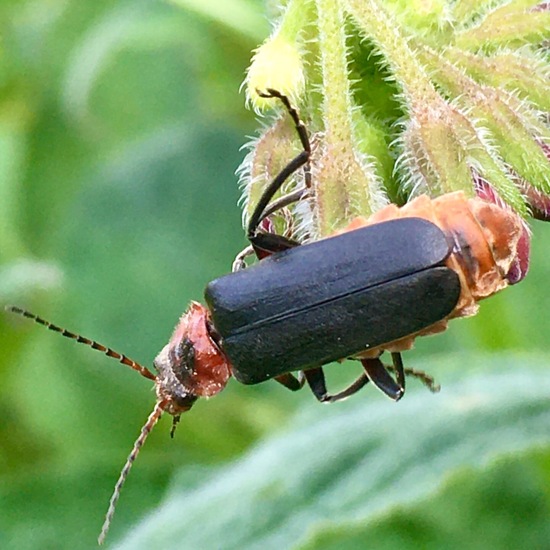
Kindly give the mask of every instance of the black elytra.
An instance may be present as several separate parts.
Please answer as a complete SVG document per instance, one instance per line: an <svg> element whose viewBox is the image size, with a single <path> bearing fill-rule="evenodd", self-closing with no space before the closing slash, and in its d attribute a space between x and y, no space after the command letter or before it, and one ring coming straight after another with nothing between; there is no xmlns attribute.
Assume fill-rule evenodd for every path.
<svg viewBox="0 0 550 550"><path fill-rule="evenodd" d="M444 233L431 222L418 218L404 218L371 225L316 242L275 253L250 267L214 280L206 286L205 297L215 326L222 339L223 348L232 363L234 377L243 384L255 384L289 372L314 368L336 360L344 359L413 334L443 319L452 312L460 297L460 282L457 274L443 264L452 251Z"/></svg>

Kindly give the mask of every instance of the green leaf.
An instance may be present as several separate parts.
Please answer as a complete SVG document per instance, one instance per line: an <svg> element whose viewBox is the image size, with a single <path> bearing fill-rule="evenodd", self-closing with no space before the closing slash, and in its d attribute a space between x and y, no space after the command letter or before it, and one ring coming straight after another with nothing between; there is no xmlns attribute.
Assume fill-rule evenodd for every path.
<svg viewBox="0 0 550 550"><path fill-rule="evenodd" d="M366 391L342 405L328 408L312 403L302 411L292 428L261 444L231 465L195 474L195 483L189 483L189 475L174 485L157 510L142 522L116 547L120 550L160 547L243 549L248 548L304 548L308 541L322 541L324 532L364 528L393 511L400 510L434 494L443 487L449 476L466 468L484 468L501 456L525 451L549 443L550 407L550 374L545 356L507 356L480 358L457 356L437 361L446 364L440 375L455 378L439 395L433 396L422 391L412 391L397 405ZM433 360L427 367L431 373L437 366ZM465 371L482 371L472 377ZM307 548L322 548L320 542Z"/></svg>
<svg viewBox="0 0 550 550"><path fill-rule="evenodd" d="M509 44L517 45L528 44L540 44L548 37L550 30L550 13L546 10L536 10L537 0L513 0L496 7L493 11L489 11L486 15L478 24L456 34L456 45L468 49L475 50L481 47L498 46Z"/></svg>
<svg viewBox="0 0 550 550"><path fill-rule="evenodd" d="M262 40L265 36L268 30L265 19L255 2L240 0L227 0L223 3L212 0L205 1L189 0L169 0L174 4L191 11L195 11L204 17L221 25L247 38L251 38L257 40Z"/></svg>

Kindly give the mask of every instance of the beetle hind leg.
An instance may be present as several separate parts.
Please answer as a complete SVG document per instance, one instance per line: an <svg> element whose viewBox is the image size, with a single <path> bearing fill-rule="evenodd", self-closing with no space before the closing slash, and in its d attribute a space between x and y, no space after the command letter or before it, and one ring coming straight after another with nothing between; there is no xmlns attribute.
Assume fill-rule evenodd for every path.
<svg viewBox="0 0 550 550"><path fill-rule="evenodd" d="M286 373L275 377L273 379L291 391L297 391L303 388L306 381L315 397L322 403L330 403L342 400L352 395L362 388L369 380L367 376L363 374L357 380L344 390L336 394L329 394L326 387L323 370L319 368L307 370L307 376L304 371L300 371L298 377L291 373Z"/></svg>
<svg viewBox="0 0 550 550"><path fill-rule="evenodd" d="M303 150L284 167L266 187L263 191L254 208L248 221L247 230L247 236L257 255L260 259L270 254L295 246L299 244L282 236L269 235L260 228L261 222L268 216L286 206L304 199L308 194L312 186L310 161L311 153L311 145L306 127L296 108L291 105L290 101L285 95L274 89L269 88L264 91L256 90L261 97L278 99L284 106L294 123L296 131L300 140ZM287 180L301 167L304 171L304 186L274 200L273 198ZM278 237L275 241L272 237Z"/></svg>
<svg viewBox="0 0 550 550"><path fill-rule="evenodd" d="M399 355L399 362L394 367L398 381L402 381L402 385L394 380L382 362L379 358L369 359L362 359L361 362L368 378L377 388L394 401L398 401L403 396L405 391L403 366Z"/></svg>
<svg viewBox="0 0 550 550"><path fill-rule="evenodd" d="M404 367L400 353L391 353L392 365L384 365L379 358L373 359L365 359L361 361L365 370L355 381L343 390L335 394L328 393L323 369L319 367L300 372L298 377L291 373L286 373L275 377L276 381L291 391L297 391L303 388L306 382L317 400L323 403L334 403L345 399L355 394L371 381L379 389L394 401L398 401L405 394L405 377L409 376L419 379L433 394L439 391L440 387L431 376L423 371ZM387 370L395 372L396 380L391 377Z"/></svg>
<svg viewBox="0 0 550 550"><path fill-rule="evenodd" d="M404 367L402 362L401 353L393 352L391 353L392 365L382 365L386 371L391 371L395 373L397 386L401 386L403 395L405 390L405 383L406 377L412 377L417 379L421 382L433 393L439 392L441 388L432 376L425 372L417 369ZM395 398L386 392L383 388L376 386L393 399Z"/></svg>
<svg viewBox="0 0 550 550"><path fill-rule="evenodd" d="M304 377L317 400L323 403L333 403L347 398L356 393L361 389L369 382L369 378L364 373L360 376L349 386L340 392L333 394L329 394L327 390L323 369L319 367L304 371Z"/></svg>
<svg viewBox="0 0 550 550"><path fill-rule="evenodd" d="M433 393L439 392L441 388L440 386L431 375L421 370L410 368L404 368L401 353L395 352L391 352L392 361L392 365L387 365L385 368L396 373L397 383L405 389L405 380L406 376L417 378L421 382Z"/></svg>
<svg viewBox="0 0 550 550"><path fill-rule="evenodd" d="M404 393L406 384L405 379L405 373L401 353L393 352L391 354L393 370L395 371L396 375L396 380L397 384L401 387Z"/></svg>

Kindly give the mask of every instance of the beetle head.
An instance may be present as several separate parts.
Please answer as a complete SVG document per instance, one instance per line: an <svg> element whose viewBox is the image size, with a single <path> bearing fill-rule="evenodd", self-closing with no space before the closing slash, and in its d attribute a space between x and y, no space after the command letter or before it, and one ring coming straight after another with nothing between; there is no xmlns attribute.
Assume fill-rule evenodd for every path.
<svg viewBox="0 0 550 550"><path fill-rule="evenodd" d="M231 369L228 360L211 336L211 324L208 310L200 304L193 302L181 318L168 344L163 348L154 361L154 366L158 373L156 380L156 390L159 402L166 401L165 411L176 416L190 409L198 397L210 397L220 392L225 386L231 375Z"/></svg>
<svg viewBox="0 0 550 550"><path fill-rule="evenodd" d="M215 332L207 308L193 301L188 310L181 318L169 342L160 352L154 362L157 375L135 361L98 342L68 331L16 306L7 306L7 310L30 319L57 333L104 353L136 371L146 378L155 382L157 401L130 453L116 484L98 541L100 544L105 540L122 487L135 460L148 435L165 411L174 417L172 435L181 414L189 410L198 397L210 397L220 392L225 386L231 374L231 367L226 357L212 336Z"/></svg>

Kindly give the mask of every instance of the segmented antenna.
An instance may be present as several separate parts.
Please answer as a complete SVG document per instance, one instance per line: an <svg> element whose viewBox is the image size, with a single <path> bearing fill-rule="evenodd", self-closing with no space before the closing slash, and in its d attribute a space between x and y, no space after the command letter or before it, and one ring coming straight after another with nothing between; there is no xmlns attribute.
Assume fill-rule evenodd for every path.
<svg viewBox="0 0 550 550"><path fill-rule="evenodd" d="M156 376L146 368L133 360L118 352L95 341L73 333L67 330L49 322L38 316L28 311L16 306L6 306L5 310L14 313L30 319L43 326L66 337L88 346L103 353L108 356L116 359L121 363L140 373L144 377L154 381L156 380Z"/></svg>
<svg viewBox="0 0 550 550"><path fill-rule="evenodd" d="M133 447L122 470L115 486L114 491L111 497L106 515L105 520L98 538L98 544L102 545L108 533L115 511L116 506L120 496L121 490L131 469L132 465L149 434L160 418L167 404L166 400L156 403L152 412L149 416L145 424L142 428L139 436L135 442Z"/></svg>

